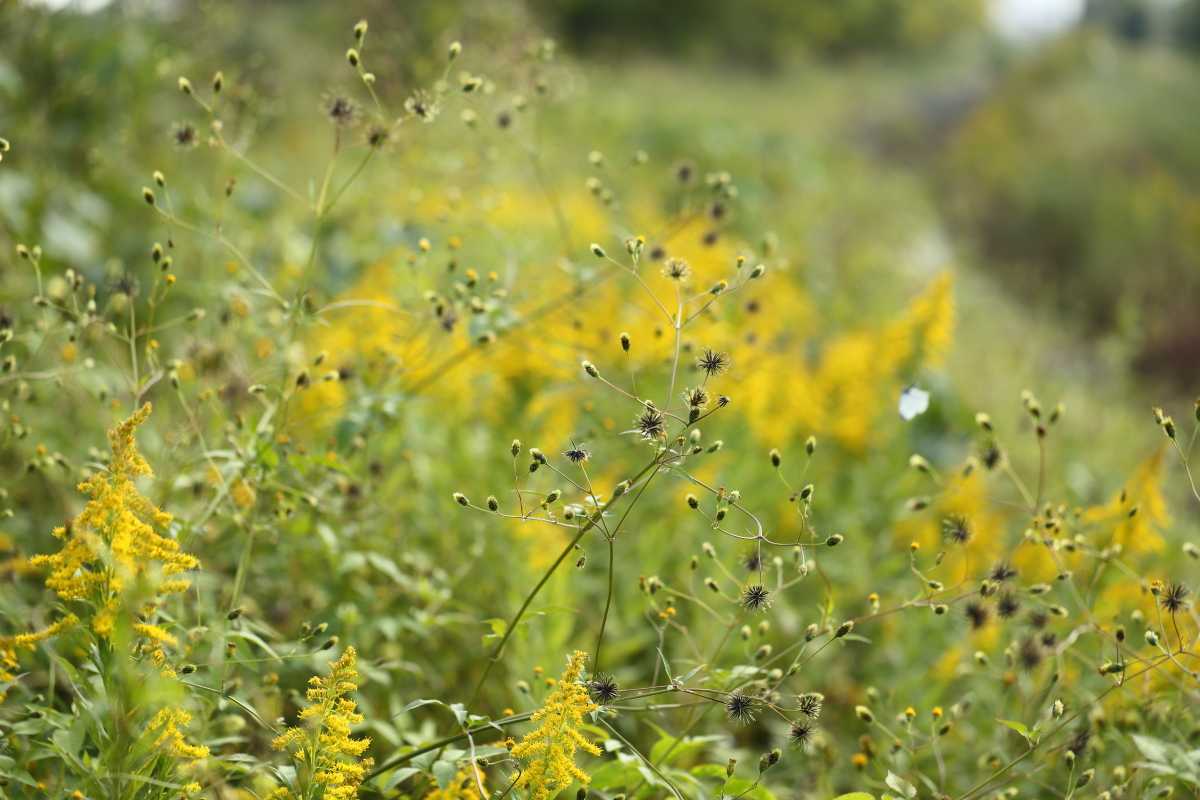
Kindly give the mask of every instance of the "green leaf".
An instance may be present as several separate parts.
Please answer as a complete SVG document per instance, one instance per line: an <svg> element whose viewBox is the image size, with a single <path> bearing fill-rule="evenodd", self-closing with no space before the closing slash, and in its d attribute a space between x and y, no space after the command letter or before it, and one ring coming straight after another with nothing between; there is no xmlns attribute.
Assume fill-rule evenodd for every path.
<svg viewBox="0 0 1200 800"><path fill-rule="evenodd" d="M706 665L702 664L691 670L685 675L677 681L682 685L691 678Z"/></svg>
<svg viewBox="0 0 1200 800"><path fill-rule="evenodd" d="M430 704L445 705L442 701L434 699L418 699L407 704L398 712L390 717L393 719L415 708Z"/></svg>
<svg viewBox="0 0 1200 800"><path fill-rule="evenodd" d="M444 791L451 785L457 772L457 765L453 762L443 760L439 760L432 765L432 773L440 789Z"/></svg>
<svg viewBox="0 0 1200 800"><path fill-rule="evenodd" d="M278 455L274 449L270 447L264 447L258 455L260 464L267 469L271 470L278 466L279 460Z"/></svg>
<svg viewBox="0 0 1200 800"><path fill-rule="evenodd" d="M694 767L690 770L691 774L698 777L707 777L724 779L726 776L727 766L718 764L701 764Z"/></svg>
<svg viewBox="0 0 1200 800"><path fill-rule="evenodd" d="M671 669L667 660L662 652L661 648L656 648L661 659L665 669L665 673L666 677L670 680L672 679L672 674Z"/></svg>
<svg viewBox="0 0 1200 800"><path fill-rule="evenodd" d="M1012 721L997 719L1000 723L1007 726L1020 734L1024 737L1028 738L1029 732L1028 728L1023 723Z"/></svg>
<svg viewBox="0 0 1200 800"><path fill-rule="evenodd" d="M55 731L51 738L52 742L66 754L75 755L80 751L83 745L85 733L84 725L77 721L72 727Z"/></svg>
<svg viewBox="0 0 1200 800"><path fill-rule="evenodd" d="M385 794L390 791L403 781L415 774L421 771L414 768L402 768L396 770L389 776L382 789Z"/></svg>
<svg viewBox="0 0 1200 800"><path fill-rule="evenodd" d="M912 800L915 796L917 792L916 787L901 777L895 774L889 770L885 781L889 787L900 793L908 800Z"/></svg>

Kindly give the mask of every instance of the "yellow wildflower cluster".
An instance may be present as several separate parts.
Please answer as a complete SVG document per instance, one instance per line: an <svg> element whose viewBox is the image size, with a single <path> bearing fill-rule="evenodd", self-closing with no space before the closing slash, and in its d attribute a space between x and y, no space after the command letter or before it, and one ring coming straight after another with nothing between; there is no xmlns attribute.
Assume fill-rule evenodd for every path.
<svg viewBox="0 0 1200 800"><path fill-rule="evenodd" d="M189 581L165 579L200 566L196 558L179 551L179 542L155 533L155 527L165 527L172 518L139 492L133 480L153 473L134 442L134 431L148 416L152 408L148 403L109 433L112 456L108 472L100 472L77 488L92 495L84 510L69 525L56 529L53 534L67 543L58 554L33 556L29 563L51 567L52 573L45 583L65 601L93 601L96 609L90 625L98 636L109 637L123 602L123 593L132 579L149 575L153 564L158 563L156 590L159 595L186 591ZM134 624L137 633L159 643L173 643L175 639L158 625Z"/></svg>
<svg viewBox="0 0 1200 800"><path fill-rule="evenodd" d="M579 682L587 656L585 652L575 651L569 659L567 668L553 693L549 696L544 707L532 716L532 721L541 722L540 727L527 735L512 750L513 758L533 758L528 767L523 771L513 776L516 788L532 787L531 800L545 800L553 790L563 789L571 785L573 779L586 786L591 778L575 765L574 757L577 747L596 756L601 753L599 748L581 735L575 727L582 723L583 716L598 707L590 698L586 687Z"/></svg>
<svg viewBox="0 0 1200 800"><path fill-rule="evenodd" d="M482 776L479 769L473 765L459 769L446 789L436 788L424 796L423 800L479 800L480 794L478 786L482 784Z"/></svg>
<svg viewBox="0 0 1200 800"><path fill-rule="evenodd" d="M191 745L186 742L178 726L186 726L191 720L191 714L181 709L168 707L158 711L145 729L145 735L149 735L161 727L162 729L153 745L153 749L175 756L196 759L207 758L210 752L208 747Z"/></svg>
<svg viewBox="0 0 1200 800"><path fill-rule="evenodd" d="M350 736L352 726L362 723L363 715L356 713L356 703L342 696L356 688L356 652L349 646L340 659L329 664L330 674L325 678L313 677L306 695L311 705L299 714L300 720L311 720L307 728L291 727L271 743L275 749L282 750L294 745L298 747L295 757L312 770L312 781L325 787L323 796L327 800L350 800L357 797L358 787L374 763L373 759L353 760L361 755L372 742L369 738L355 739ZM286 790L277 790L271 797L287 798L292 794Z"/></svg>
<svg viewBox="0 0 1200 800"><path fill-rule="evenodd" d="M2 686L15 678L15 670L18 665L15 650L11 645L0 645L0 701L3 701L7 695L7 689Z"/></svg>

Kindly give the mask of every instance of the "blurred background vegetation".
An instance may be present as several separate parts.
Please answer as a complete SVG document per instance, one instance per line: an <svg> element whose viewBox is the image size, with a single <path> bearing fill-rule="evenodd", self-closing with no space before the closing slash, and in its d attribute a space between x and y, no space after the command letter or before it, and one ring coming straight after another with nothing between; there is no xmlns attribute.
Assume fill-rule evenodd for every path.
<svg viewBox="0 0 1200 800"><path fill-rule="evenodd" d="M250 630L267 638L319 619L360 652L360 670L371 680L368 727L387 746L430 740L432 722L388 718L416 696L456 697L479 676L481 619L509 615L562 537L501 528L488 518L459 515L448 493L503 494L511 438L558 453L570 435L593 444L627 426L627 410L611 411L574 377L581 356L619 373L618 331L655 343L662 336L629 286L602 285L586 245L659 230L681 202L679 171L732 173L737 202L712 201L701 218L650 245L687 256L707 281L723 277L737 252L761 253L780 282L768 296L738 295L711 345L733 352L745 415L712 437L741 443L738 460L713 470L715 483L756 489L775 481L764 454L774 445L797 459L809 434L822 441L818 484L832 501L823 524L862 544L824 563L855 603L907 570L907 541L936 535L937 522L898 522L918 480L897 470L912 451L953 462L970 449L974 412L987 409L1010 430L1029 431L1016 398L1025 387L1069 410L1054 440L1058 492L1070 504L1104 504L1160 446L1148 407L1192 408L1200 366L1200 0L1090 0L1077 23L1041 38L1004 38L984 0L660 0L386 0L256 2L119 0L93 11L0 0L0 134L13 143L0 166L0 307L10 314L38 290L15 245L40 243L55 271L72 267L107 298L117 277L132 272L146 292L155 279L149 244L175 238L178 281L162 316L206 308L208 328L162 335L164 355L183 359L186 394L220 388L223 406L199 423L213 442L243 441L242 416L257 411L246 390L324 349L345 380L311 392L278 447L299 478L243 498L186 531L220 597L243 552L244 512L278 516L245 589ZM358 89L342 50L357 19L371 20L370 67L389 108L442 76L449 42L464 42L464 66L487 80L469 126L450 102L434 125L407 128L330 219L320 244L320 303L369 293L419 308L430 285L408 279L422 236L434 242L426 265L457 258L483 274L495 269L522 305L440 330L363 315L282 345L278 320L221 248L162 225L138 195L155 168L166 172L178 215L209 220L230 177L239 181L225 225L229 236L293 290L308 251L312 221L262 180L206 147L175 147L171 126L191 119L206 139L207 122L175 82L225 71L224 137L305 194L321 179L333 129L319 112L324 92ZM12 516L0 523L21 597L5 599L10 620L35 613L44 591L20 558L57 547L49 532L82 505L70 482L35 472L36 446L95 463L105 430L133 409L112 404L121 380L101 370L58 382L0 385L27 435L6 431L0 462ZM645 500L644 527L622 572L610 644L630 686L649 679L654 641L639 614L638 576L680 580L700 542L684 525L680 490ZM914 706L955 700L953 657L929 686L927 642L888 628L893 646L872 662L834 654L819 689L844 716L877 685ZM533 703L513 687L541 663L553 674L566 643L590 642L605 592L600 568L558 577L540 602L579 610L552 614L513 650L490 712ZM182 518L211 501L215 482L164 381L154 392L156 438L142 445L158 474L155 501ZM838 384L837 362L874 359L893 330L909 331L928 348ZM936 393L930 413L903 427L893 411L899 388L918 380ZM779 609L778 635L795 639L810 620L815 595ZM280 669L292 717L304 679L326 654ZM857 731L833 717L827 759L844 767ZM486 325L502 334L497 348L461 355L448 334L466 342ZM1164 489L1185 528L1198 518L1179 482ZM636 448L630 443L596 479L606 486L622 478ZM743 729L737 742L749 764L770 737ZM1037 450L1012 448L1015 465L1035 468ZM847 767L819 790L854 787ZM971 647L947 634L945 650L961 658ZM587 179L598 174L614 199L589 190ZM555 40L553 62L530 57ZM607 159L601 174L587 160L593 149ZM926 315L947 331L927 334ZM327 583L309 579L333 565Z"/></svg>

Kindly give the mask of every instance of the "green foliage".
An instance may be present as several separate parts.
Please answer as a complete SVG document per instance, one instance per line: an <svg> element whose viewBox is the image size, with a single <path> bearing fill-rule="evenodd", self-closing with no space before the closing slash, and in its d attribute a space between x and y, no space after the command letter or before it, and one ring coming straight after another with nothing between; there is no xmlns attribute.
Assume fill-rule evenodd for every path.
<svg viewBox="0 0 1200 800"><path fill-rule="evenodd" d="M0 593L0 774L8 797L401 797L452 800L524 791L519 775L537 765L542 792L572 777L599 798L977 797L1005 790L1147 794L1194 779L1193 546L1184 542L1196 513L1193 409L1174 396L1152 424L1108 385L1081 375L1060 337L949 257L938 208L919 181L846 145L859 100L833 72L797 104L778 102L784 83L647 70L602 77L565 56L512 4L380 4L364 29L332 3L256 5L207 2L159 18L125 5L91 17L0 3L0 84L10 147L0 165L0 546L7 591ZM111 635L93 636L100 607L53 593L32 556L59 553L69 535L80 541L160 506L156 530L201 564L161 594L168 549L144 557L116 592ZM924 14L909 3L772 7L772 27L803 21L820 49L909 46L881 26ZM104 436L151 400L135 439L152 470L109 516L87 515L76 484L115 469ZM900 390L919 381L933 400L908 423L895 410ZM79 581L125 564L130 552L104 553L102 536ZM578 651L560 684L564 653Z"/></svg>

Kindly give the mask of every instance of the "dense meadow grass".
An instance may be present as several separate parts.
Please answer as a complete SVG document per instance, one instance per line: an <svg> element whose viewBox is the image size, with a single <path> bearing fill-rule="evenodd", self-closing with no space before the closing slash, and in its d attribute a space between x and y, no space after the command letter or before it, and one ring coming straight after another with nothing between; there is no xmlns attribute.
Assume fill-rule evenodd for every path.
<svg viewBox="0 0 1200 800"><path fill-rule="evenodd" d="M1011 175L989 172L963 206L949 206L990 141L1003 142L1009 165L1029 160L989 107L957 136L935 182L882 155L908 130L888 101L962 67L847 65L751 76L646 63L601 66L564 55L515 5L495 4L464 20L425 19L412 28L213 3L180 18L56 15L0 2L0 88L12 102L0 155L0 542L5 582L0 598L0 791L13 798L258 798L681 797L1161 797L1200 791L1195 586L1200 499L1189 460L1200 419L1194 379L1154 384L1129 372L1129 345L1080 341L1094 323L1033 301L952 223L982 220ZM1176 191L1158 179L1149 207ZM1163 247L1185 264L1186 245Z"/></svg>

